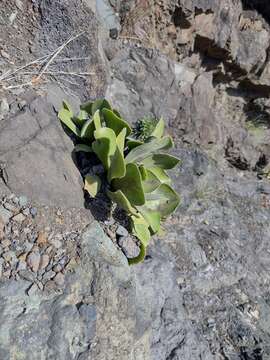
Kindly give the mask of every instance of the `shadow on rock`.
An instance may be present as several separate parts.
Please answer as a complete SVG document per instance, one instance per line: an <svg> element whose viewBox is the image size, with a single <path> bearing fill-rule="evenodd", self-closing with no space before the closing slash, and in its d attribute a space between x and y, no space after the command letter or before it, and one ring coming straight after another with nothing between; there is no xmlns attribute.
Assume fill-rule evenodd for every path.
<svg viewBox="0 0 270 360"><path fill-rule="evenodd" d="M85 208L89 210L94 218L99 221L103 221L107 220L110 216L112 207L111 202L106 195L106 189L108 185L106 179L105 175L105 171L98 158L94 153L87 153L80 151L75 151L74 148L71 153L71 157L75 165L79 171L84 181L86 175L98 175L102 182L101 189L94 199L86 191L82 189L84 198L84 204ZM83 141L78 142L78 138L69 132L63 124L61 124L62 127L67 136L69 137L75 146L80 143Z"/></svg>

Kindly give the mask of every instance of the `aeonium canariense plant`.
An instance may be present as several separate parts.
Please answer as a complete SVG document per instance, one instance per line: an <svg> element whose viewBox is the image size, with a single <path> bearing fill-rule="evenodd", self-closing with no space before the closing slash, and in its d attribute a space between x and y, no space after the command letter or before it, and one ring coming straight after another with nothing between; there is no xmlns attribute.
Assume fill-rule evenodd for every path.
<svg viewBox="0 0 270 360"><path fill-rule="evenodd" d="M75 116L67 102L63 102L63 106L58 115L63 124L77 136L78 143L75 147L75 151L81 151L95 153L105 170L107 179L106 190L107 196L121 208L125 210L130 220L132 232L140 241L140 252L137 257L128 259L130 265L144 260L151 235L159 233L162 221L176 209L179 204L179 196L171 186L171 180L166 171L178 165L179 159L166 153L173 145L172 137L163 135L165 126L163 119L155 122L148 126L146 121L140 125L147 128L149 133L134 137L130 126L110 104L104 99L100 99L93 102L88 102L81 105L79 114ZM96 175L89 175L85 176L85 190L94 198L100 190L101 186L101 179Z"/></svg>

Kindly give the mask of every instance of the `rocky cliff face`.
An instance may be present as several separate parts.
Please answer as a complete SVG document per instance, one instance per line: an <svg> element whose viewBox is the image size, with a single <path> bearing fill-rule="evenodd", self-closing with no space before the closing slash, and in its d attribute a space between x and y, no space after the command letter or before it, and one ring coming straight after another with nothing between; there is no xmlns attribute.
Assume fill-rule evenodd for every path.
<svg viewBox="0 0 270 360"><path fill-rule="evenodd" d="M270 358L270 294L269 290L270 216L270 117L269 6L263 1L247 0L111 1L71 0L3 1L0 8L0 177L1 204L0 210L0 359L67 360L127 360L215 360L266 360ZM173 172L174 183L182 198L182 203L177 212L165 224L166 236L153 239L145 263L130 268L122 251L130 251L130 240L116 219L106 218L104 203L86 201L81 188L81 176L71 155L72 144L59 124L56 114L63 99L68 99L76 109L81 101L106 95L131 123L145 115L163 116L167 123L167 130L174 138L176 145L175 153L182 159L182 165ZM58 47L77 35L45 69L42 78L36 78ZM87 171L87 163L80 166L80 171Z"/></svg>

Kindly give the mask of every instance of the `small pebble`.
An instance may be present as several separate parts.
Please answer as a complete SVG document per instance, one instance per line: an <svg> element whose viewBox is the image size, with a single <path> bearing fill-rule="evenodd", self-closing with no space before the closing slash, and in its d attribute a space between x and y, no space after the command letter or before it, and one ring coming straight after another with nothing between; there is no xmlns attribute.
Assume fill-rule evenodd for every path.
<svg viewBox="0 0 270 360"><path fill-rule="evenodd" d="M20 277L21 277L26 280L29 281L34 282L35 280L35 274L32 272L28 270L21 270L23 271L19 271L19 273Z"/></svg>
<svg viewBox="0 0 270 360"><path fill-rule="evenodd" d="M39 289L42 290L43 290L44 287L41 281L37 281L36 283Z"/></svg>
<svg viewBox="0 0 270 360"><path fill-rule="evenodd" d="M65 265L68 261L68 259L69 261L68 256L64 256L59 260L59 264L62 266L66 266Z"/></svg>
<svg viewBox="0 0 270 360"><path fill-rule="evenodd" d="M37 239L36 243L41 246L45 245L47 242L47 234L44 232L40 232Z"/></svg>
<svg viewBox="0 0 270 360"><path fill-rule="evenodd" d="M9 59L10 57L8 53L6 51L2 50L0 52L2 57L6 59ZM9 107L8 105L8 109L9 111ZM4 99L6 100L5 97Z"/></svg>
<svg viewBox="0 0 270 360"><path fill-rule="evenodd" d="M2 247L5 248L10 246L11 245L11 241L8 239L4 239L1 243Z"/></svg>
<svg viewBox="0 0 270 360"><path fill-rule="evenodd" d="M14 213L17 212L18 212L19 209L14 205L7 203L5 203L4 206L6 209Z"/></svg>
<svg viewBox="0 0 270 360"><path fill-rule="evenodd" d="M23 214L26 216L29 216L30 215L30 211L29 208L27 208L23 210Z"/></svg>
<svg viewBox="0 0 270 360"><path fill-rule="evenodd" d="M30 252L32 250L33 246L33 244L28 241L25 241L24 244L24 248L26 252Z"/></svg>
<svg viewBox="0 0 270 360"><path fill-rule="evenodd" d="M45 269L40 269L37 274L38 274L38 278L41 277L42 279L42 277L46 271Z"/></svg>
<svg viewBox="0 0 270 360"><path fill-rule="evenodd" d="M25 261L19 261L18 266L17 264L17 269L15 270L19 271L26 270L27 266Z"/></svg>
<svg viewBox="0 0 270 360"><path fill-rule="evenodd" d="M0 240L4 238L4 231L5 225L1 217L0 218Z"/></svg>
<svg viewBox="0 0 270 360"><path fill-rule="evenodd" d="M49 271L44 274L42 279L44 280L42 281L47 281L51 279L55 276L55 272L51 270Z"/></svg>
<svg viewBox="0 0 270 360"><path fill-rule="evenodd" d="M25 216L21 213L18 213L20 214L14 216L12 219L13 220L19 223L21 223L25 220Z"/></svg>
<svg viewBox="0 0 270 360"><path fill-rule="evenodd" d="M116 234L120 236L124 236L125 237L129 235L128 231L123 226L119 225L116 231Z"/></svg>
<svg viewBox="0 0 270 360"><path fill-rule="evenodd" d="M106 226L110 226L114 224L115 222L115 220L113 219L108 220L104 221L104 223Z"/></svg>
<svg viewBox="0 0 270 360"><path fill-rule="evenodd" d="M22 11L23 11L23 2L20 0L15 0L15 3L18 9Z"/></svg>
<svg viewBox="0 0 270 360"><path fill-rule="evenodd" d="M77 264L76 260L74 259L76 258L72 258L68 263L65 269L67 270L65 271L72 271L76 268Z"/></svg>
<svg viewBox="0 0 270 360"><path fill-rule="evenodd" d="M0 278L2 276L3 272L4 259L1 259L0 257Z"/></svg>
<svg viewBox="0 0 270 360"><path fill-rule="evenodd" d="M65 278L64 274L63 274L59 272L53 279L58 286L60 286L64 285L65 279Z"/></svg>
<svg viewBox="0 0 270 360"><path fill-rule="evenodd" d="M59 264L56 265L51 269L56 273L60 272L62 270L62 266Z"/></svg>
<svg viewBox="0 0 270 360"><path fill-rule="evenodd" d="M27 291L27 295L29 296L33 296L38 290L38 286L34 283L34 285L33 283Z"/></svg>
<svg viewBox="0 0 270 360"><path fill-rule="evenodd" d="M10 26L11 24L12 26L17 16L17 13L19 12L16 11L12 13L9 17Z"/></svg>
<svg viewBox="0 0 270 360"><path fill-rule="evenodd" d="M26 206L28 202L28 198L25 196L20 196L19 199L19 205L22 207Z"/></svg>
<svg viewBox="0 0 270 360"><path fill-rule="evenodd" d="M5 252L3 255L2 253L2 257L6 260L4 261L10 262L12 258L13 256L14 258L14 253L12 251L9 251Z"/></svg>
<svg viewBox="0 0 270 360"><path fill-rule="evenodd" d="M50 240L50 244L52 245L57 249L61 248L62 244L62 243L59 239L55 238L53 238Z"/></svg>
<svg viewBox="0 0 270 360"><path fill-rule="evenodd" d="M13 203L17 205L19 204L19 200L18 197L14 196L12 199Z"/></svg>
<svg viewBox="0 0 270 360"><path fill-rule="evenodd" d="M34 217L36 216L38 211L36 207L34 207L30 209L30 212L33 218Z"/></svg>
<svg viewBox="0 0 270 360"><path fill-rule="evenodd" d="M27 257L27 262L28 266L32 269L33 272L37 272L39 268L40 260L40 254L36 252L31 252Z"/></svg>
<svg viewBox="0 0 270 360"><path fill-rule="evenodd" d="M53 247L52 246L48 246L46 249L46 253L49 254L53 251Z"/></svg>
<svg viewBox="0 0 270 360"><path fill-rule="evenodd" d="M2 275L3 275L3 277L9 278L11 274L11 269L7 269L9 270L4 271Z"/></svg>
<svg viewBox="0 0 270 360"><path fill-rule="evenodd" d="M50 257L46 254L43 254L41 257L39 267L39 269L45 269L48 265L50 261Z"/></svg>
<svg viewBox="0 0 270 360"><path fill-rule="evenodd" d="M48 291L55 290L56 288L56 283L53 281L51 280L47 282L44 287L44 290Z"/></svg>
<svg viewBox="0 0 270 360"><path fill-rule="evenodd" d="M9 211L2 206L0 206L0 217L4 224L7 224L12 216L13 215L12 212Z"/></svg>

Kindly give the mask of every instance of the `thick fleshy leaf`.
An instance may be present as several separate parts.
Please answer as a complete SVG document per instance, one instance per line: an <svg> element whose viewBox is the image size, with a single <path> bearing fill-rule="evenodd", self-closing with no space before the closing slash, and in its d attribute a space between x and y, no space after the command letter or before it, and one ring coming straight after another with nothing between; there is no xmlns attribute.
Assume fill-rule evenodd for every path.
<svg viewBox="0 0 270 360"><path fill-rule="evenodd" d="M106 170L110 170L109 169L111 165L111 160L116 150L116 137L114 131L111 129L105 127L99 129L94 132L94 136L96 140L96 141L93 142L92 147L93 150L96 154L102 163Z"/></svg>
<svg viewBox="0 0 270 360"><path fill-rule="evenodd" d="M133 258L128 258L128 261L129 265L133 265L137 264L141 262L145 259L146 253L146 248L141 242L140 247L140 251L139 255Z"/></svg>
<svg viewBox="0 0 270 360"><path fill-rule="evenodd" d="M159 187L161 183L157 177L156 178L155 174L148 170L146 170L146 174L147 174L146 178L143 182L143 189L145 193L149 193L153 191Z"/></svg>
<svg viewBox="0 0 270 360"><path fill-rule="evenodd" d="M126 130L127 132L126 128L123 128L122 130L117 137L116 140L118 146L120 151L123 153L124 151L125 146Z"/></svg>
<svg viewBox="0 0 270 360"><path fill-rule="evenodd" d="M59 112L58 115L58 117L64 125L68 127L68 129L72 131L75 135L80 136L80 131L78 127L76 126L72 120L72 118L73 114L70 111L63 107Z"/></svg>
<svg viewBox="0 0 270 360"><path fill-rule="evenodd" d="M94 113L93 118L93 122L96 130L100 129L102 127L101 122L100 114L100 110L98 110Z"/></svg>
<svg viewBox="0 0 270 360"><path fill-rule="evenodd" d="M111 110L111 106L107 100L105 99L97 99L92 105L91 112L92 110L92 114L93 116L98 109L101 113L102 111L102 109L107 109Z"/></svg>
<svg viewBox="0 0 270 360"><path fill-rule="evenodd" d="M151 135L152 136L153 136L160 139L163 135L165 127L165 123L163 119L161 118L157 124L154 130Z"/></svg>
<svg viewBox="0 0 270 360"><path fill-rule="evenodd" d="M73 117L72 119L76 126L80 129L82 128L85 123L88 119L88 113L86 111L82 110L81 109L78 115Z"/></svg>
<svg viewBox="0 0 270 360"><path fill-rule="evenodd" d="M128 139L127 142L127 146L129 150L131 150L138 146L143 144L143 142L135 139Z"/></svg>
<svg viewBox="0 0 270 360"><path fill-rule="evenodd" d="M164 169L171 169L175 167L179 162L180 160L177 158L171 155L165 154L152 154L152 155L144 159L142 162L143 165L148 168L153 167L158 167Z"/></svg>
<svg viewBox="0 0 270 360"><path fill-rule="evenodd" d="M148 210L152 210L160 213L162 218L167 216L171 214L177 207L179 204L180 200L178 194L167 184L161 184L157 189L150 193L146 193L146 201L145 206Z"/></svg>
<svg viewBox="0 0 270 360"><path fill-rule="evenodd" d="M108 190L107 189L107 194L110 199L114 202L121 208L127 212L129 214L133 214L131 215L137 216L138 214L135 208L133 208L126 196L125 196L121 190L119 190L112 192Z"/></svg>
<svg viewBox="0 0 270 360"><path fill-rule="evenodd" d="M81 130L81 138L89 140L91 143L94 139L94 134L95 128L94 123L92 119L90 119L86 121Z"/></svg>
<svg viewBox="0 0 270 360"><path fill-rule="evenodd" d="M153 168L149 168L148 170L155 175L158 179L160 183L170 184L171 183L171 179L166 173L164 170L158 167L151 167Z"/></svg>
<svg viewBox="0 0 270 360"><path fill-rule="evenodd" d="M173 142L171 137L170 136L166 136L161 139L156 139L154 138L150 141L141 145L136 147L129 152L129 154L125 157L126 163L139 162L143 161L146 158L152 154L162 150L166 150L172 147L173 146Z"/></svg>
<svg viewBox="0 0 270 360"><path fill-rule="evenodd" d="M159 212L152 211L146 210L148 209L143 206L137 208L138 210L144 218L148 223L153 233L158 233L160 229L161 217Z"/></svg>
<svg viewBox="0 0 270 360"><path fill-rule="evenodd" d="M85 183L84 188L92 197L95 197L100 189L101 185L101 181L99 177L96 175L86 175L85 179Z"/></svg>
<svg viewBox="0 0 270 360"><path fill-rule="evenodd" d="M141 172L142 181L148 180L147 179L147 175L148 177L147 171L143 165L141 165L140 167L139 165L140 174Z"/></svg>
<svg viewBox="0 0 270 360"><path fill-rule="evenodd" d="M138 238L145 247L147 246L150 240L151 236L148 223L144 218L143 216L135 217L136 216L131 216L132 226L132 231L134 235Z"/></svg>
<svg viewBox="0 0 270 360"><path fill-rule="evenodd" d="M111 109L111 107L108 101L104 99L96 99L98 100L94 101L95 102L89 101L81 105L80 108L85 111L91 116L98 110L102 110L100 109L105 108Z"/></svg>
<svg viewBox="0 0 270 360"><path fill-rule="evenodd" d="M92 153L93 151L91 147L92 146L89 146L85 144L79 144L75 145L73 152L74 151L75 152L83 152Z"/></svg>
<svg viewBox="0 0 270 360"><path fill-rule="evenodd" d="M102 111L102 115L103 115L106 126L114 130L115 134L117 135L124 129L122 128L126 128L127 133L127 137L131 132L131 129L128 123L119 117L112 111L108 109L104 108Z"/></svg>
<svg viewBox="0 0 270 360"><path fill-rule="evenodd" d="M126 165L124 159L123 152L121 152L118 146L117 146L114 154L111 159L111 163L109 168L107 177L109 182L110 182L114 179L119 178L117 179L123 178L126 174Z"/></svg>
<svg viewBox="0 0 270 360"><path fill-rule="evenodd" d="M73 115L73 111L71 106L67 101L63 101L62 104L64 109L69 111L71 115L72 117Z"/></svg>
<svg viewBox="0 0 270 360"><path fill-rule="evenodd" d="M87 101L89 102L86 102L80 105L80 109L87 112L91 117L92 113L92 108L93 102L91 101Z"/></svg>
<svg viewBox="0 0 270 360"><path fill-rule="evenodd" d="M135 164L131 163L126 166L126 174L123 178L119 179L114 179L112 183L113 188L116 190L121 190L128 199L130 202L132 206L141 205L145 204L145 198L143 189L142 184L142 179L138 166Z"/></svg>
<svg viewBox="0 0 270 360"><path fill-rule="evenodd" d="M125 140L126 129L124 128L116 138L116 142L117 146L114 154L111 159L111 163L110 167L108 171L108 175L107 177L109 182L116 178L121 178L125 176L126 174L126 165L124 159L124 153L123 155Z"/></svg>
<svg viewBox="0 0 270 360"><path fill-rule="evenodd" d="M121 115L118 110L114 109L113 108L113 112L120 118L121 118Z"/></svg>

